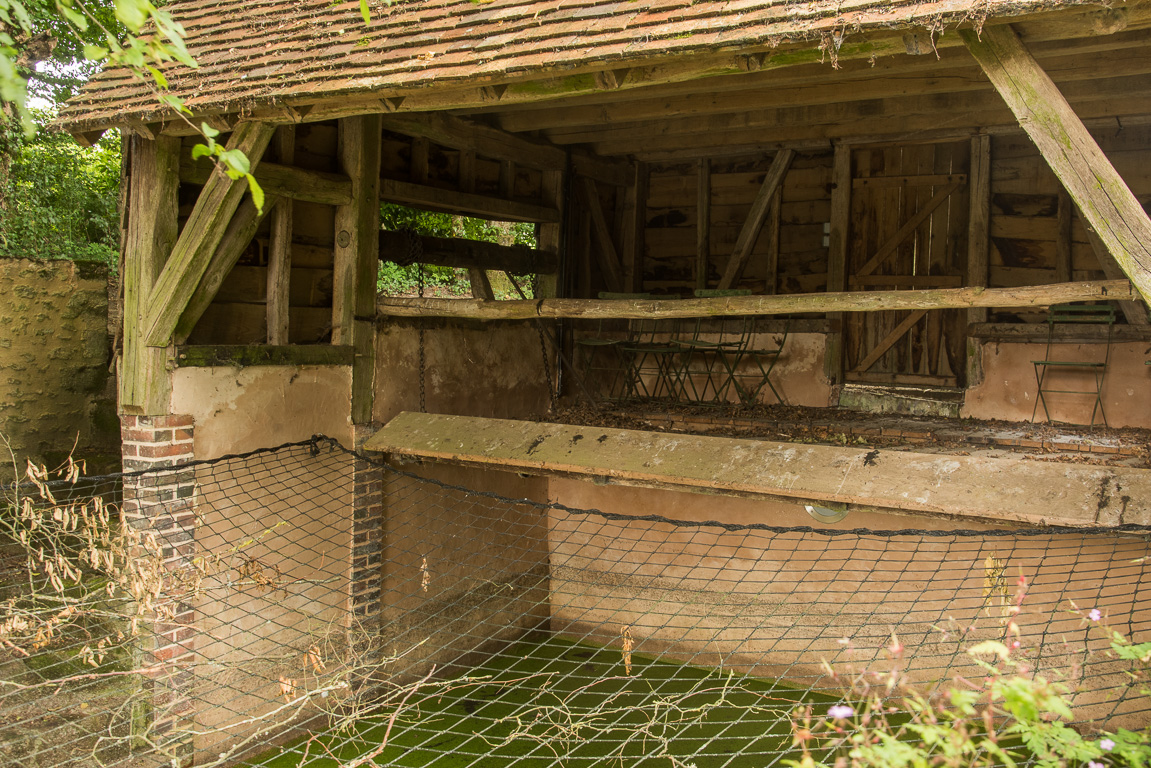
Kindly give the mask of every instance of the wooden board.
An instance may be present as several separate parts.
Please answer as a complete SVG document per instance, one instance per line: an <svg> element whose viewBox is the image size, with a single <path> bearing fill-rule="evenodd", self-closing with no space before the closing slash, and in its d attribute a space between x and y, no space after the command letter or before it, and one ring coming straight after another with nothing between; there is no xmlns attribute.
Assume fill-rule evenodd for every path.
<svg viewBox="0 0 1151 768"><path fill-rule="evenodd" d="M650 432L471 417L402 412L366 442L365 449L508 471L581 476L620 484L739 495L762 495L804 502L835 502L874 508L1030 523L1078 526L1151 522L1151 470L1035 462L1018 459L933 454Z"/></svg>

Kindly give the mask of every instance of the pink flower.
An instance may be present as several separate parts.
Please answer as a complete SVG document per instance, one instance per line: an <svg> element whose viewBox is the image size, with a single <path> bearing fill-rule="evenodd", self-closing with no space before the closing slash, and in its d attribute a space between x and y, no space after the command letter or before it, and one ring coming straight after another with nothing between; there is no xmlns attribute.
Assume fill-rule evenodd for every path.
<svg viewBox="0 0 1151 768"><path fill-rule="evenodd" d="M829 708L828 715L834 719L840 720L850 718L855 714L855 710L851 706L844 704L837 704Z"/></svg>
<svg viewBox="0 0 1151 768"><path fill-rule="evenodd" d="M1099 747L1104 751L1110 752L1114 749L1115 743L1112 739L1108 738L1103 738L1098 743Z"/></svg>
<svg viewBox="0 0 1151 768"><path fill-rule="evenodd" d="M1088 613L1088 618L1092 621L1098 622L1102 617L1101 611L1097 608L1092 608Z"/></svg>
<svg viewBox="0 0 1151 768"><path fill-rule="evenodd" d="M1105 765L1103 763L1096 761L1089 761L1086 768L1105 768Z"/></svg>

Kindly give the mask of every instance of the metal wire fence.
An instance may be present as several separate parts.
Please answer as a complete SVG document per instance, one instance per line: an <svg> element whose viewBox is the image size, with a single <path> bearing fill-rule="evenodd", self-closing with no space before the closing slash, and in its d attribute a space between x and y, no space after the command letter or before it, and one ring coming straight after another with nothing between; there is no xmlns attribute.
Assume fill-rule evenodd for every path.
<svg viewBox="0 0 1151 768"><path fill-rule="evenodd" d="M840 702L864 670L882 669L928 687L985 673L967 648L988 639L1018 646L1031 674L1060 675L1071 690L1080 728L1146 725L1150 712L1125 663L1110 656L1100 622L1137 639L1148 630L1148 528L973 531L823 529L695 522L511 498L442 481L452 471L424 466L398 468L321 439L219 460L109 477L47 479L6 489L4 578L0 606L0 764L29 768L53 766L265 765L302 766L771 766L796 757L795 718Z"/></svg>

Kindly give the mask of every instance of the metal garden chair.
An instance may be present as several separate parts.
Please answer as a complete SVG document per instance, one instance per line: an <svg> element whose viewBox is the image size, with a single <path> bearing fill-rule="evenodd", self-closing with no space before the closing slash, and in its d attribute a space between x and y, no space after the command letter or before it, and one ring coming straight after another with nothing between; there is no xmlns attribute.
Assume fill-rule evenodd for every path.
<svg viewBox="0 0 1151 768"><path fill-rule="evenodd" d="M1050 306L1048 314L1048 330L1046 350L1042 360L1033 360L1037 383L1037 395L1032 416L1033 423L1039 406L1043 405L1046 422L1051 422L1046 395L1053 394L1079 394L1094 395L1094 400L1090 424L1093 425L1097 411L1102 416L1105 427L1107 421L1101 397L1102 387L1109 361L1112 333L1116 317L1115 309L1110 305L1063 304ZM1068 346L1066 338L1060 340L1060 330L1082 325L1106 326L1106 343L1102 360L1087 360L1059 359L1056 353L1060 346ZM1059 384L1052 385L1052 377L1057 382L1062 378L1061 373L1071 373L1077 371L1090 373L1094 388L1057 388Z"/></svg>

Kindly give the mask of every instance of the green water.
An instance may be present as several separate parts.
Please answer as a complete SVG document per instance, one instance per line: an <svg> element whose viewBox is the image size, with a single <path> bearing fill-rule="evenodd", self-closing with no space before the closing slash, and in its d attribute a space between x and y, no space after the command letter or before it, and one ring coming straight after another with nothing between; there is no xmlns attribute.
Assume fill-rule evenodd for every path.
<svg viewBox="0 0 1151 768"><path fill-rule="evenodd" d="M543 642L522 642L459 677L418 692L405 705L392 728L387 747L374 758L375 764L418 768L546 768L552 766L672 766L671 754L702 768L771 765L790 750L791 736L787 715L798 702L831 703L831 697L786 687L772 681L637 656L633 656L631 676L626 675L621 652L551 637ZM387 728L387 714L359 722L354 733L325 735L312 744L303 765L313 768L333 768L379 748ZM250 764L266 768L294 768L301 765L300 744L268 754Z"/></svg>

